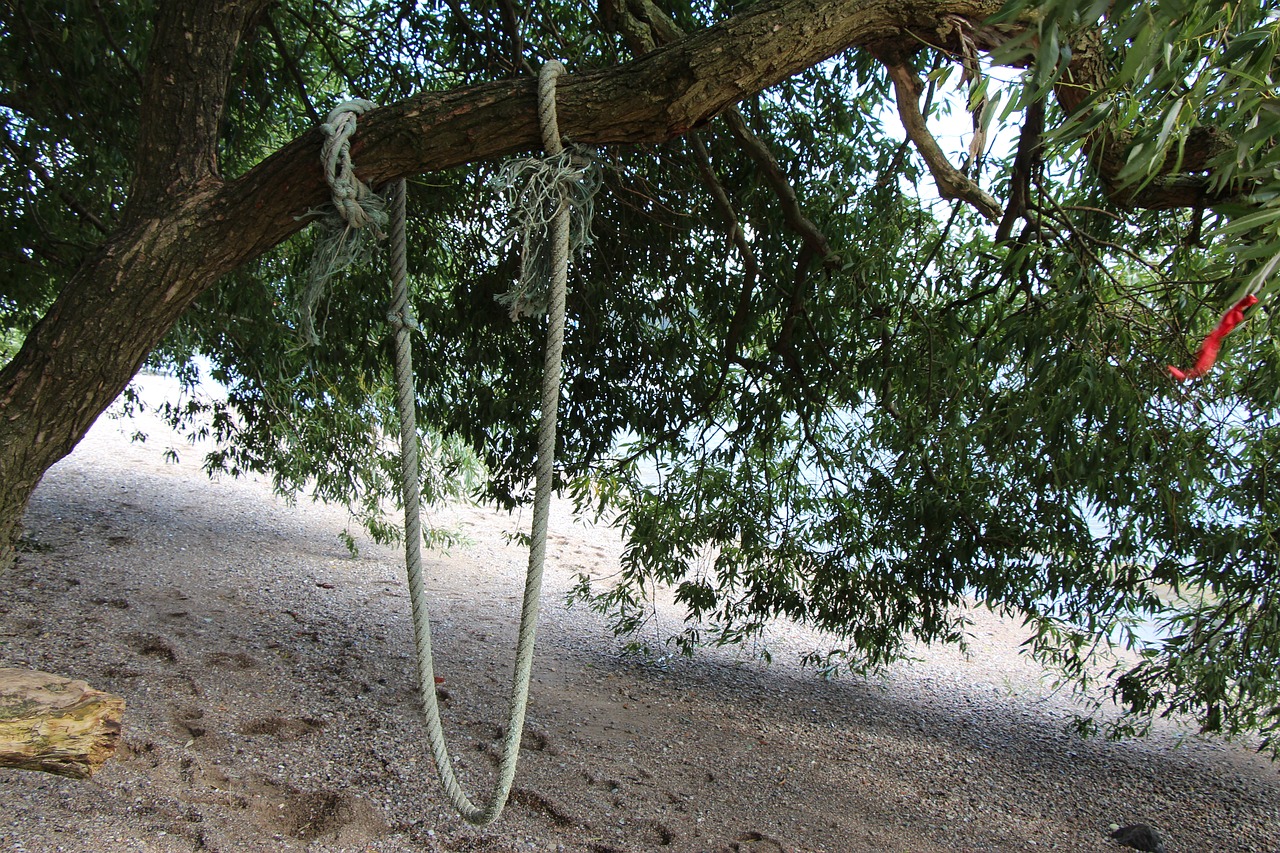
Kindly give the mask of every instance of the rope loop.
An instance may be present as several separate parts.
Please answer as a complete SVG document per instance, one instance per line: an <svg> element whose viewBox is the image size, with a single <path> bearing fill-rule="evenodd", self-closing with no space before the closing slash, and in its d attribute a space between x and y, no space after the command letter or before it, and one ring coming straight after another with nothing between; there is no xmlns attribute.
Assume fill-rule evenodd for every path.
<svg viewBox="0 0 1280 853"><path fill-rule="evenodd" d="M421 554L420 469L410 329L414 326L408 307L405 237L405 181L397 181L392 188L391 243L392 302L388 317L394 329L396 399L400 425L402 494L405 516L405 558L413 619L420 694L429 743L441 787L456 810L468 822L481 827L495 821L504 808L513 785L528 702L550 514L565 317L570 220L566 186L583 182L581 178L548 181L558 196L538 199L539 212L551 200L555 206L549 219L551 268L547 286L548 324L540 404L534 507L526 579L509 703L508 721L495 780L487 803L477 805L463 792L447 748L435 685L434 662ZM540 77L539 110L544 140L559 147L550 157L564 156L554 109L554 85L564 66L550 62ZM341 150L333 158L335 176L341 172ZM331 138L338 138L341 132L336 126Z"/></svg>

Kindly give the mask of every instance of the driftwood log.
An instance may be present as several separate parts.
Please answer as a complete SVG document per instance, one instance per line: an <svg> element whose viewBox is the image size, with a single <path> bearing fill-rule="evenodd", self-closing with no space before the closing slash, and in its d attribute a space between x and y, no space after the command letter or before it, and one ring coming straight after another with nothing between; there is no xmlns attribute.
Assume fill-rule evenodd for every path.
<svg viewBox="0 0 1280 853"><path fill-rule="evenodd" d="M114 752L118 744L125 701L121 697L94 689L83 681L38 671L0 667L0 766L40 771L80 779L91 777Z"/></svg>

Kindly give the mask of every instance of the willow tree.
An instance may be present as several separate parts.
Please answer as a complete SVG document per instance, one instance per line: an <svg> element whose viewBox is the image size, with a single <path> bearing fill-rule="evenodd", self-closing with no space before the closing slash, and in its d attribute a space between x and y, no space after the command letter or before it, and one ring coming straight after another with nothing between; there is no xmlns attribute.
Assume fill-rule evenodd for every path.
<svg viewBox="0 0 1280 853"><path fill-rule="evenodd" d="M764 3L600 0L598 6L489 0L412 3L232 0L26 0L0 4L0 263L5 366L0 371L0 563L14 560L25 505L44 471L69 451L147 361L188 374L199 353L230 388L227 400L174 406L168 415L218 438L210 469L271 471L282 490L313 481L322 496L360 506L377 533L389 466L378 439L389 377L384 283L372 265L308 288L311 212L326 204L316 127L338 99L359 95L383 106L362 117L352 153L367 183L409 177L420 396L437 488L457 485L471 453L485 461L485 494L501 502L523 501L531 462L539 323L512 321L499 301L516 269L487 177L500 157L537 148L533 71L551 57L571 66L559 89L561 130L605 161L593 243L577 262L566 363L560 481L584 505L616 511L629 539L617 585L585 592L628 630L643 625L648 584L669 583L691 614L679 644L738 641L782 615L832 632L818 666L880 666L911 641L962 641L967 601L1024 615L1035 630L1034 652L1082 680L1098 637L1139 651L1107 683L1138 729L1155 713L1189 714L1210 730L1273 732L1280 718L1280 582L1276 572L1278 355L1267 299L1280 254L1275 15L1265 3L935 0L773 0ZM1220 314L1248 292L1261 297L1206 376L1177 383L1165 365L1187 363ZM961 146L934 137L947 110L974 128ZM1156 623L1161 638L1143 641L1134 622Z"/></svg>

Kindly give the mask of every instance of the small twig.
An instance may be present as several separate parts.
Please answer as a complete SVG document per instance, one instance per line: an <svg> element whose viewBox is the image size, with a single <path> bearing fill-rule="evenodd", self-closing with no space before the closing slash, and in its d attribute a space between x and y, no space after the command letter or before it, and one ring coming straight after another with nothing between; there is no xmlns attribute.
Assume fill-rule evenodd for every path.
<svg viewBox="0 0 1280 853"><path fill-rule="evenodd" d="M96 230L103 235L111 234L111 228L99 217L86 207L67 191L59 189L59 197L67 207L87 222Z"/></svg>
<svg viewBox="0 0 1280 853"><path fill-rule="evenodd" d="M1114 222L1121 223L1125 221L1122 217L1111 211L1094 206L1084 205L1058 205L1063 211L1074 211L1090 213L1100 215L1109 218Z"/></svg>
<svg viewBox="0 0 1280 853"><path fill-rule="evenodd" d="M744 278L748 287L753 286L758 274L758 263L752 250L745 238L745 234L732 203L726 191L712 167L707 148L698 134L692 133L689 138L699 172L717 207L725 219L729 229L729 238L740 254L743 265Z"/></svg>
<svg viewBox="0 0 1280 853"><path fill-rule="evenodd" d="M1044 104L1042 100L1037 100L1028 105L1012 168L1008 201L995 235L996 242L1003 242L1008 239L1017 220L1023 217L1030 206L1031 196L1030 184L1033 171L1040 162L1041 140L1044 124Z"/></svg>
<svg viewBox="0 0 1280 853"><path fill-rule="evenodd" d="M271 37L277 52L293 80L301 99L310 118L315 125L322 124L323 120L308 97L304 80L292 56L288 50L283 37L269 12L263 16L264 26Z"/></svg>
<svg viewBox="0 0 1280 853"><path fill-rule="evenodd" d="M529 76L536 76L536 72L524 56L524 41L516 11L510 0L501 0L499 7L502 22L511 43L511 69L513 76L523 73Z"/></svg>
<svg viewBox="0 0 1280 853"><path fill-rule="evenodd" d="M1160 266L1143 257L1140 253L1113 241L1103 240L1075 227L1067 212L1070 208L1063 207L1050 195L1045 195L1053 210L1044 212L1045 216L1063 225L1082 248L1087 251L1086 243L1123 255L1133 262L1157 274L1161 273ZM1091 260L1117 284L1121 282L1114 276L1096 255L1090 252Z"/></svg>
<svg viewBox="0 0 1280 853"><path fill-rule="evenodd" d="M140 92L143 88L143 77L139 70L129 59L126 53L115 40L112 34L101 5L100 0L92 0L90 5L95 18L108 45L116 55L126 70L133 78Z"/></svg>
<svg viewBox="0 0 1280 853"><path fill-rule="evenodd" d="M802 238L808 248L826 264L833 264L837 259L827 240L812 220L803 213L796 193L768 146L755 135L747 125L741 113L735 106L723 113L730 130L740 143L745 153L755 162L778 199L786 224Z"/></svg>
<svg viewBox="0 0 1280 853"><path fill-rule="evenodd" d="M102 234L107 235L111 233L111 228L98 216L66 190L58 189L58 196L67 207ZM2 144L9 153L33 171L45 186L53 188L56 182L52 176L37 159L27 157L24 152L13 144L12 140L5 136Z"/></svg>

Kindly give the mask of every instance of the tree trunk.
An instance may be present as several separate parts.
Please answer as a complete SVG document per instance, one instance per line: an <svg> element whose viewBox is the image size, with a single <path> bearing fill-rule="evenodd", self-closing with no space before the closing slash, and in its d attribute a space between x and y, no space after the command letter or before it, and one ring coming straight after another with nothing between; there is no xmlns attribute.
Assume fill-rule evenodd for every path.
<svg viewBox="0 0 1280 853"><path fill-rule="evenodd" d="M186 208L164 210L115 235L67 281L51 309L29 334L18 354L0 373L0 569L11 564L25 506L44 472L72 449L103 410L117 398L152 349L199 293L213 283L225 264L226 254L216 242L202 245L199 219L204 213L206 193L192 196Z"/></svg>
<svg viewBox="0 0 1280 853"><path fill-rule="evenodd" d="M90 778L112 755L118 745L125 702L121 697L95 690L82 681L37 671L7 668L0 670L0 766L39 771L80 779Z"/></svg>

